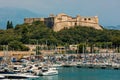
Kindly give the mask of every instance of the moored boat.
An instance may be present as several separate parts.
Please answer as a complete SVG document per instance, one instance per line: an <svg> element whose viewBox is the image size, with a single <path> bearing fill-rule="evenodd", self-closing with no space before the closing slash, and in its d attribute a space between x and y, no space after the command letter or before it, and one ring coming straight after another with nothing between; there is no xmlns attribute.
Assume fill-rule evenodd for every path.
<svg viewBox="0 0 120 80"><path fill-rule="evenodd" d="M1 70L0 73L1 78L14 79L21 79L34 78L38 77L40 76L35 76L31 73L32 74L26 73L17 73L13 72L8 69L3 69L5 70Z"/></svg>
<svg viewBox="0 0 120 80"><path fill-rule="evenodd" d="M0 79L5 79L5 76L1 75L0 74Z"/></svg>
<svg viewBox="0 0 120 80"><path fill-rule="evenodd" d="M58 73L58 70L51 68L43 68L40 70L39 71L37 75L42 76L55 75L59 74Z"/></svg>

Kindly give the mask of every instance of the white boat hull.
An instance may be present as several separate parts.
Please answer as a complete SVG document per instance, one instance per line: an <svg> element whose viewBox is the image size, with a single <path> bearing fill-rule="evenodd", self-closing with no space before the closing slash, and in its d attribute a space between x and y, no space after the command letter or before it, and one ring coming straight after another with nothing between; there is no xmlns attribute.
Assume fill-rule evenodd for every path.
<svg viewBox="0 0 120 80"><path fill-rule="evenodd" d="M4 79L5 77L6 76L0 75L0 79Z"/></svg>
<svg viewBox="0 0 120 80"><path fill-rule="evenodd" d="M58 73L58 71L56 70L50 70L52 71L41 72L38 74L44 76L53 75L57 75Z"/></svg>
<svg viewBox="0 0 120 80"><path fill-rule="evenodd" d="M4 76L4 78L15 79L19 79L32 78L36 78L40 76L35 76L31 74L32 75L23 73L18 73L16 74L0 74L2 76Z"/></svg>

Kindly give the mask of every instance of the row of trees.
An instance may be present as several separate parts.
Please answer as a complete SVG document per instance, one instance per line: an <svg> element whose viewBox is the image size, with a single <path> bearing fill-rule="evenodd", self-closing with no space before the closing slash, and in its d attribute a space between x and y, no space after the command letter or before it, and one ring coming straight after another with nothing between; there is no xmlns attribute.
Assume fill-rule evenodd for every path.
<svg viewBox="0 0 120 80"><path fill-rule="evenodd" d="M16 48L18 45L24 47L22 48L26 48L21 45L26 44L36 44L37 40L39 44L47 44L48 46L53 45L62 45L67 46L65 45L75 44L86 43L92 46L93 45L97 44L98 45L106 45L102 43L104 42L104 43L108 42L111 43L112 46L119 47L120 43L120 30L110 30L106 29L102 30L98 30L91 28L84 27L80 26L76 26L73 28L68 29L64 29L58 32L54 32L53 30L49 28L41 22L37 21L32 23L34 24L30 24L32 25L26 24L16 25L15 28L7 28L7 30L0 30L0 44L3 45L8 45L12 44L10 50L14 48L16 50L30 50L28 49L23 49L20 47ZM13 44L14 43L17 45L12 46ZM10 22L8 22L9 24L10 26ZM108 47L110 47L109 45Z"/></svg>
<svg viewBox="0 0 120 80"><path fill-rule="evenodd" d="M13 25L12 21L7 21L7 24L6 29L13 29Z"/></svg>

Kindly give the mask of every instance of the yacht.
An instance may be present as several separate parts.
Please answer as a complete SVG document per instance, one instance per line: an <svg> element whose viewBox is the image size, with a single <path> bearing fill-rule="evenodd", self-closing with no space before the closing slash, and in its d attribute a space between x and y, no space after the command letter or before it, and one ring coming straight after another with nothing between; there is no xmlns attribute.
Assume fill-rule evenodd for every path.
<svg viewBox="0 0 120 80"><path fill-rule="evenodd" d="M5 76L1 75L0 74L0 79L5 79Z"/></svg>
<svg viewBox="0 0 120 80"><path fill-rule="evenodd" d="M37 75L44 76L53 75L57 75L58 74L58 70L57 70L53 68L45 67L41 69Z"/></svg>
<svg viewBox="0 0 120 80"><path fill-rule="evenodd" d="M12 71L11 71L8 69L4 69L0 71L0 76L4 78L11 79L23 79L32 78L36 78L40 76L35 76L31 73L32 74L28 73L16 73Z"/></svg>

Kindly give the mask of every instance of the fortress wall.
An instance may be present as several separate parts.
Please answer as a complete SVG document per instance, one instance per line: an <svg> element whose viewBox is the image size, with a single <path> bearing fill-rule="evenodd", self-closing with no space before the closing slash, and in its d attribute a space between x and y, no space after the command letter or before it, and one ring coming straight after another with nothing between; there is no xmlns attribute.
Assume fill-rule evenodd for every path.
<svg viewBox="0 0 120 80"><path fill-rule="evenodd" d="M12 57L20 59L21 58L24 56L30 56L31 54L35 54L35 52L31 51L8 51L7 55L6 53L5 55L4 51L0 51L0 57L4 56L8 57Z"/></svg>
<svg viewBox="0 0 120 80"><path fill-rule="evenodd" d="M82 23L83 21L83 23L85 22L88 23L89 23L93 24L91 23L98 24L98 17L96 16L94 17L81 17L79 21Z"/></svg>
<svg viewBox="0 0 120 80"><path fill-rule="evenodd" d="M61 23L56 23L53 28L53 30L57 32L57 31L61 31L60 30L65 28L65 26L66 28L68 24L67 23L67 22L62 23L60 22Z"/></svg>
<svg viewBox="0 0 120 80"><path fill-rule="evenodd" d="M45 21L44 18L25 18L24 21L24 23L26 23L30 24L36 21Z"/></svg>
<svg viewBox="0 0 120 80"><path fill-rule="evenodd" d="M102 30L102 29L99 25L99 21L97 16L89 17L83 17L79 15L75 17L72 17L67 15L63 13L62 13L60 14L59 14L55 16L53 16L53 15L47 18L26 18L24 19L24 23L29 23L30 24L35 21L43 21L47 26L51 28L55 31L60 31L61 29L68 28L76 26L82 26L93 27L93 28Z"/></svg>
<svg viewBox="0 0 120 80"><path fill-rule="evenodd" d="M98 25L100 24L94 24L88 23L84 22L86 23L82 22L84 23L80 23L81 26L90 27L100 30L102 30L102 28Z"/></svg>
<svg viewBox="0 0 120 80"><path fill-rule="evenodd" d="M25 23L31 24L33 22L33 18L25 18L24 20L24 24Z"/></svg>
<svg viewBox="0 0 120 80"><path fill-rule="evenodd" d="M55 31L59 31L65 28L69 28L68 29L72 27L74 27L76 22L66 21L62 22L59 22L54 25L53 30Z"/></svg>

